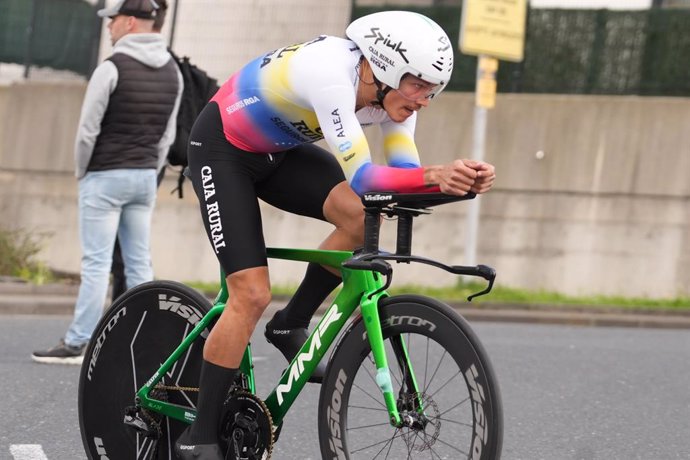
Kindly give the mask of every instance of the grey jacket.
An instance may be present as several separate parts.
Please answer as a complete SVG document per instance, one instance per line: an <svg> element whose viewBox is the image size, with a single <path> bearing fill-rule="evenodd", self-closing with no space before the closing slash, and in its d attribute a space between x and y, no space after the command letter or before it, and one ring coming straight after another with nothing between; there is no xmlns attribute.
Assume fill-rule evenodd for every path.
<svg viewBox="0 0 690 460"><path fill-rule="evenodd" d="M75 174L80 180L85 174L91 158L96 140L100 133L102 120L108 106L110 96L117 86L118 80L118 72L116 66L110 61L104 61L95 70L88 84L82 107L75 143ZM151 67L159 68L165 65L171 57L161 34L155 33L136 33L126 35L119 39L114 46L113 52L126 54ZM164 166L168 150L175 137L176 131L176 120L183 88L182 74L176 68L179 82L177 98L165 131L158 144L158 172Z"/></svg>

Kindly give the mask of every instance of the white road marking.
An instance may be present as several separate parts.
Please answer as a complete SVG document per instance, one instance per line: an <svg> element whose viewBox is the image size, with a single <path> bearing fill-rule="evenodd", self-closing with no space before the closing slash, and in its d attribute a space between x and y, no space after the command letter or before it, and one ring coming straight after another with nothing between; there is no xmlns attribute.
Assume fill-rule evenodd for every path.
<svg viewBox="0 0 690 460"><path fill-rule="evenodd" d="M15 460L48 460L43 450L41 445L33 444L11 444L10 447L10 452L14 459Z"/></svg>

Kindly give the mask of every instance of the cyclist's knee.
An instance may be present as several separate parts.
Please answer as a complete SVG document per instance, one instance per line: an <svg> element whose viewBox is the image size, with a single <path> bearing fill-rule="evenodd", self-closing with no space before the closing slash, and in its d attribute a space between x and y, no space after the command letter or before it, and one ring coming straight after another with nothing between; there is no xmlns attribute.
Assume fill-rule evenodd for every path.
<svg viewBox="0 0 690 460"><path fill-rule="evenodd" d="M339 228L347 234L350 240L357 244L362 244L364 237L364 210L361 204L357 206L348 206L341 215L341 220L337 226Z"/></svg>
<svg viewBox="0 0 690 460"><path fill-rule="evenodd" d="M364 224L363 209L361 213L354 213L342 228L347 234L349 238L353 243L356 246L363 244L364 238Z"/></svg>
<svg viewBox="0 0 690 460"><path fill-rule="evenodd" d="M360 199L345 181L334 188L329 195L324 205L324 214L327 220L347 235L349 239L356 243L360 243L363 241L364 229L364 213L363 206Z"/></svg>
<svg viewBox="0 0 690 460"><path fill-rule="evenodd" d="M259 316L263 312L270 302L271 298L271 294L269 290L259 289L251 289L242 292L236 293L232 297L231 301L238 309L247 311L247 313L258 312Z"/></svg>
<svg viewBox="0 0 690 460"><path fill-rule="evenodd" d="M259 318L271 300L270 284L268 278L267 267L261 267L242 271L229 276L228 283L230 294L229 305L239 313L251 317Z"/></svg>

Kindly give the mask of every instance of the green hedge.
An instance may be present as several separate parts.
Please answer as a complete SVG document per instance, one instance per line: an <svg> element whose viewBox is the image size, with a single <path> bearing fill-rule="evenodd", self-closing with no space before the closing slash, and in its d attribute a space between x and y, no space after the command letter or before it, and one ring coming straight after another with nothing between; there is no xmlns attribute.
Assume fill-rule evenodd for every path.
<svg viewBox="0 0 690 460"><path fill-rule="evenodd" d="M634 11L541 9L529 9L524 61L520 63L501 62L498 73L499 91L504 92L690 96L690 9L658 9ZM0 62L24 64L28 56L32 65L71 70L83 75L89 74L95 62L101 21L95 16L95 7L82 0L0 0ZM461 6L399 7L389 5L384 8L354 6L352 10L353 19L371 13L387 9L405 9L422 13L437 21L448 33L456 48L455 69L448 89L459 91L473 91L476 71L476 57L461 54L457 49L461 10ZM28 33L33 10L35 14L33 33Z"/></svg>
<svg viewBox="0 0 690 460"><path fill-rule="evenodd" d="M82 0L0 0L0 62L25 64L28 55L29 62L33 65L73 71L83 75L89 75L99 42L101 20L95 15L95 7ZM31 29L32 12L34 16L34 25Z"/></svg>
<svg viewBox="0 0 690 460"><path fill-rule="evenodd" d="M529 9L524 61L520 63L500 62L498 77L498 91L505 92L588 94L690 96L690 10L672 9L659 9L635 11L542 9ZM402 9L419 12L435 20L446 30L455 46L455 69L448 88L457 91L473 91L476 72L476 57L461 54L458 49L458 42L461 10L460 6L439 6L412 8L407 6L361 7L354 5L352 12L353 19L381 10Z"/></svg>

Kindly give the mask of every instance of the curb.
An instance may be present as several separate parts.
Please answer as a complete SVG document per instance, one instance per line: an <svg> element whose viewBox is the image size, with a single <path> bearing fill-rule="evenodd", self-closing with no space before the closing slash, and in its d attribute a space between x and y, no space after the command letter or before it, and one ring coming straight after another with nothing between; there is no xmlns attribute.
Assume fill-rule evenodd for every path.
<svg viewBox="0 0 690 460"><path fill-rule="evenodd" d="M536 304L520 304L482 303L480 308L457 302L448 302L451 306L468 321L481 321L544 324L557 324L579 326L659 328L672 329L690 329L690 312L680 312L669 310L636 310L632 312L623 308L609 307L605 308L584 306L548 306ZM0 315L25 315L29 314L52 315L72 315L78 290L78 284L53 284L40 286L17 282L0 282ZM275 311L286 299L276 296L272 306L267 309L267 313Z"/></svg>
<svg viewBox="0 0 690 460"><path fill-rule="evenodd" d="M684 315L624 313L610 313L595 311L586 312L576 311L559 311L507 309L494 310L486 309L472 309L454 306L456 310L466 319L470 321L484 321L541 324L556 324L578 326L603 327L626 327L649 328L680 329L690 329L690 317Z"/></svg>
<svg viewBox="0 0 690 460"><path fill-rule="evenodd" d="M38 285L22 282L0 282L0 299L8 295L20 295L51 296L56 295L77 297L79 286L77 283L73 284L69 283L62 283Z"/></svg>

